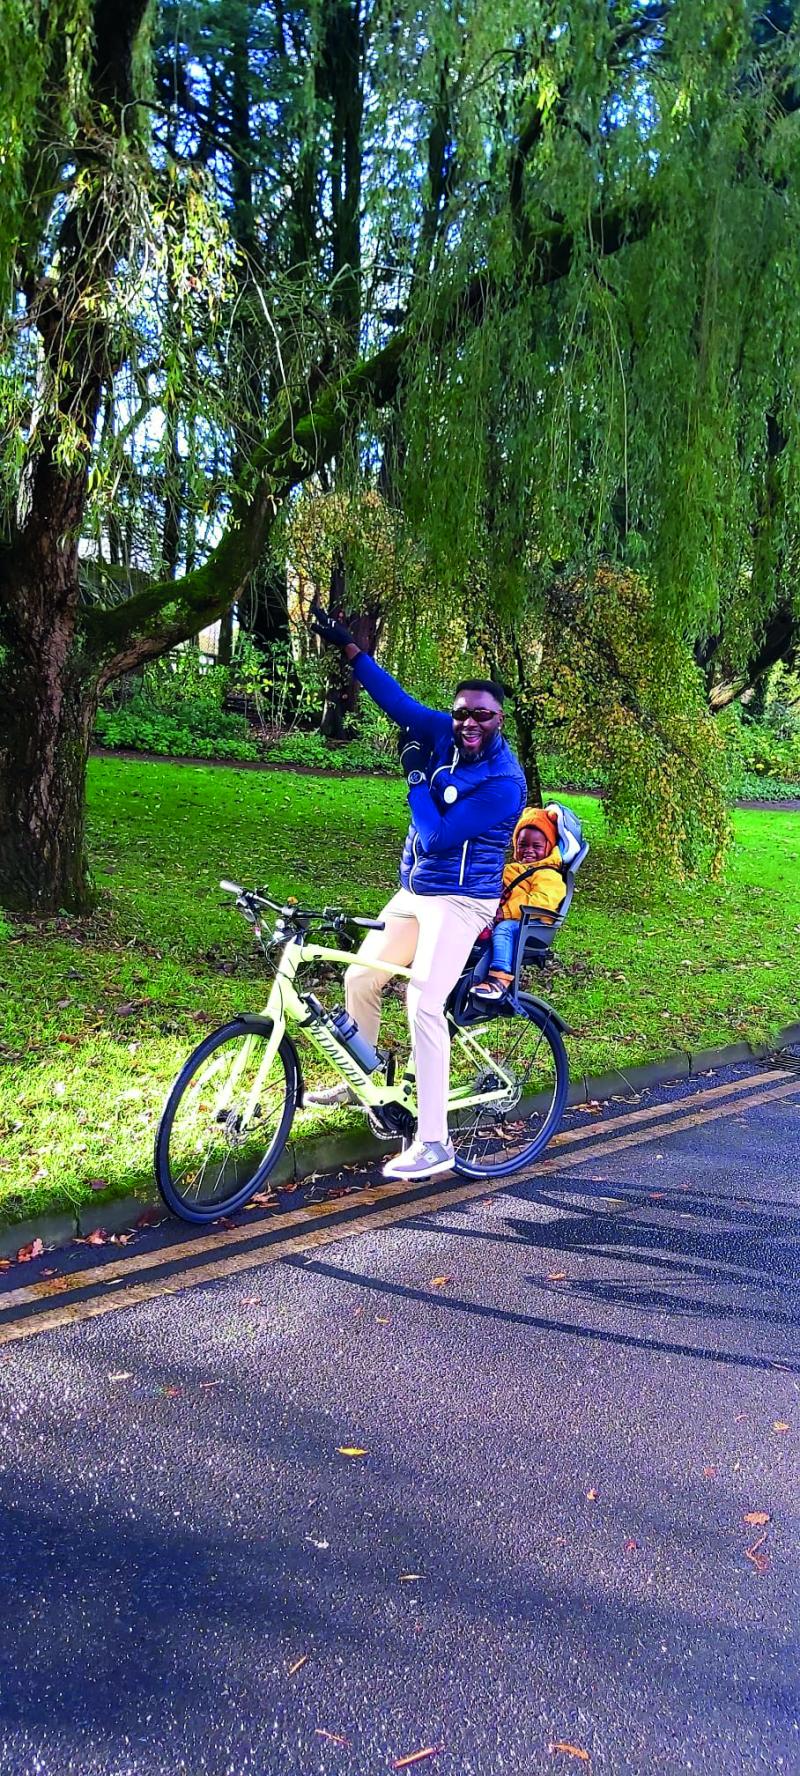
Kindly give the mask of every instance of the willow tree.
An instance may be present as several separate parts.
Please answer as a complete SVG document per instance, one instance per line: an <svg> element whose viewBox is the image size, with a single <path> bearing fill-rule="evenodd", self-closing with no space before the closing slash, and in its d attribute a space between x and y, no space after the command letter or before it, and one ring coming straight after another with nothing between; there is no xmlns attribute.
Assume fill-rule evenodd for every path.
<svg viewBox="0 0 800 1776"><path fill-rule="evenodd" d="M10 0L0 22L3 198L0 236L6 424L1 552L4 707L0 732L0 896L35 911L80 904L87 890L82 816L86 754L96 700L107 683L186 639L227 609L247 583L296 488L343 457L381 475L436 564L443 592L468 603L479 578L504 629L546 608L549 587L575 564L612 557L641 569L652 589L654 617L689 647L735 605L742 628L756 630L785 584L797 513L798 230L795 35L791 8L724 1L477 0L466 12L446 0L384 8L371 0L313 0L291 9L253 2L249 15L266 31L261 98L248 120L260 133L259 177L234 200L253 211L252 304L246 330L235 331L244 284L219 145L194 158L160 116L161 87L150 78L160 13L141 0ZM88 599L81 594L80 554L122 487L120 454L135 428L137 394L155 435L164 434L168 395L189 404L212 456L216 520L199 565L163 575L146 550ZM225 342L239 338L256 355L245 430L213 400L224 379ZM180 52L180 101L202 128L214 79L197 89L203 35L191 55Z"/></svg>

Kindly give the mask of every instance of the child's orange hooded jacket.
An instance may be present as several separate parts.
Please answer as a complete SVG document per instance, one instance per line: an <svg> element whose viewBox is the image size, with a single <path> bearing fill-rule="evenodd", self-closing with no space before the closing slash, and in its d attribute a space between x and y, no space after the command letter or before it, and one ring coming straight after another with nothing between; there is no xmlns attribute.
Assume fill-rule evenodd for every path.
<svg viewBox="0 0 800 1776"><path fill-rule="evenodd" d="M503 873L503 896L495 919L519 919L524 905L545 909L543 916L547 922L547 913L555 913L566 896L566 886L561 872L562 858L556 839L555 824L543 809L528 807L522 811L511 839L516 858L505 865ZM539 827L551 843L550 853L535 863L524 863L516 859L517 836L524 827L533 825Z"/></svg>

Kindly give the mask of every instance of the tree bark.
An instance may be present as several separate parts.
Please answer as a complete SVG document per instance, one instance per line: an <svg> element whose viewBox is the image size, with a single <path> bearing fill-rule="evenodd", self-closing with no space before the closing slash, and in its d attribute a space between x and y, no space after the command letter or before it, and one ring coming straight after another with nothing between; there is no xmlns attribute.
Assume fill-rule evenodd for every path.
<svg viewBox="0 0 800 1776"><path fill-rule="evenodd" d="M85 843L85 769L96 703L93 687L77 667L74 647L75 597L67 579L59 609L51 611L52 580L62 564L39 559L25 565L18 563L8 576L14 582L15 621L6 672L8 693L0 723L0 902L12 908L43 915L78 910L87 898Z"/></svg>
<svg viewBox="0 0 800 1776"><path fill-rule="evenodd" d="M227 667L231 665L233 656L233 628L234 612L232 604L220 618L217 653L217 664Z"/></svg>
<svg viewBox="0 0 800 1776"><path fill-rule="evenodd" d="M530 805L541 806L543 792L537 757L534 722L526 708L518 705L515 710L515 722L517 741L517 754L526 779L528 790L528 798Z"/></svg>
<svg viewBox="0 0 800 1776"><path fill-rule="evenodd" d="M344 740L345 732L346 699L348 684L352 677L350 668L343 655L332 650L329 656L328 680L319 731L326 739ZM328 600L328 607L332 614L344 619L346 591L346 572L343 560L339 557L332 566Z"/></svg>

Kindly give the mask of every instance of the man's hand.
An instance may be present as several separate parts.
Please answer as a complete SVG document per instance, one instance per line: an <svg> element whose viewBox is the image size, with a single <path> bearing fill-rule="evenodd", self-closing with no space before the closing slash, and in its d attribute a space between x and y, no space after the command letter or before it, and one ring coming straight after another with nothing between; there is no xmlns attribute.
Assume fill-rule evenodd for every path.
<svg viewBox="0 0 800 1776"><path fill-rule="evenodd" d="M355 645L353 636L344 623L333 617L315 599L311 606L311 621L310 626L313 632L319 635L325 645L345 648L350 645Z"/></svg>
<svg viewBox="0 0 800 1776"><path fill-rule="evenodd" d="M402 768L407 778L411 770L420 770L424 772L430 757L430 749L423 743L417 740L406 730L402 730L398 738L398 751Z"/></svg>

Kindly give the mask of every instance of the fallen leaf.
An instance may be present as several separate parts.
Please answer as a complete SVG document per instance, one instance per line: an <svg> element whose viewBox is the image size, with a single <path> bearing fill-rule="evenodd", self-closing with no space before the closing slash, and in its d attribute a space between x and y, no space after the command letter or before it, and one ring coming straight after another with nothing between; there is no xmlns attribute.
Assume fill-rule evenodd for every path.
<svg viewBox="0 0 800 1776"><path fill-rule="evenodd" d="M306 1654L297 1659L289 1668L287 1675L290 1676L294 1675L307 1661L310 1655Z"/></svg>
<svg viewBox="0 0 800 1776"><path fill-rule="evenodd" d="M261 1207L271 1207L278 1206L278 1197L271 1191L265 1192L258 1192L250 1198L246 1208Z"/></svg>
<svg viewBox="0 0 800 1776"><path fill-rule="evenodd" d="M548 1273L547 1280L555 1282L559 1282L567 1280L567 1273L562 1271L556 1271L558 1272Z"/></svg>
<svg viewBox="0 0 800 1776"><path fill-rule="evenodd" d="M452 1281L452 1275L439 1275L431 1279L430 1287L435 1288L444 1287Z"/></svg>
<svg viewBox="0 0 800 1776"><path fill-rule="evenodd" d="M364 1457L368 1452L366 1449L358 1446L341 1446L337 1448L337 1453L346 1457Z"/></svg>
<svg viewBox="0 0 800 1776"><path fill-rule="evenodd" d="M778 1421L774 1421L773 1426L773 1430L776 1432L787 1432L790 1428L788 1421Z"/></svg>
<svg viewBox="0 0 800 1776"><path fill-rule="evenodd" d="M88 1236L76 1238L74 1243L85 1244L92 1246L102 1246L109 1243L109 1237L104 1229L99 1228L93 1230Z"/></svg>
<svg viewBox="0 0 800 1776"><path fill-rule="evenodd" d="M0 1261L0 1270L5 1270L12 1267L12 1260L7 1258L2 1258Z"/></svg>
<svg viewBox="0 0 800 1776"><path fill-rule="evenodd" d="M764 1511L753 1511L743 1515L743 1521L747 1526L760 1527L766 1525L770 1522L770 1514Z"/></svg>
<svg viewBox="0 0 800 1776"><path fill-rule="evenodd" d="M586 1493L586 1499L590 1502L597 1502L599 1495L597 1488L590 1488Z"/></svg>
<svg viewBox="0 0 800 1776"><path fill-rule="evenodd" d="M37 1237L33 1241L19 1249L17 1253L17 1262L21 1263L30 1261L41 1255L44 1251L44 1245L42 1239Z"/></svg>
<svg viewBox="0 0 800 1776"><path fill-rule="evenodd" d="M716 1477L716 1468L712 1464L703 1468L702 1472L704 1478L712 1478Z"/></svg>
<svg viewBox="0 0 800 1776"><path fill-rule="evenodd" d="M555 1741L550 1743L548 1748L551 1753L562 1753L576 1758L585 1762L590 1762L590 1755L586 1750L568 1742Z"/></svg>
<svg viewBox="0 0 800 1776"><path fill-rule="evenodd" d="M115 1372L108 1375L109 1382L113 1384L117 1384L133 1378L132 1372Z"/></svg>
<svg viewBox="0 0 800 1776"><path fill-rule="evenodd" d="M384 1316L376 1316L376 1323L383 1325L390 1324L390 1317Z"/></svg>
<svg viewBox="0 0 800 1776"><path fill-rule="evenodd" d="M436 1755L444 1750L444 1744L422 1748L415 1752L393 1760L392 1768L396 1770L404 1768Z"/></svg>
<svg viewBox="0 0 800 1776"><path fill-rule="evenodd" d="M315 1734L328 1741L345 1746L349 1746L351 1742L343 1735L335 1733L325 1729L316 1728Z"/></svg>
<svg viewBox="0 0 800 1776"><path fill-rule="evenodd" d="M759 1551L766 1540L766 1530L749 1549L745 1550L745 1556L756 1568L759 1573L766 1571L769 1564L769 1557Z"/></svg>
<svg viewBox="0 0 800 1776"><path fill-rule="evenodd" d="M630 1552L638 1550L639 1544L634 1538L629 1538L624 1545L624 1552Z"/></svg>

